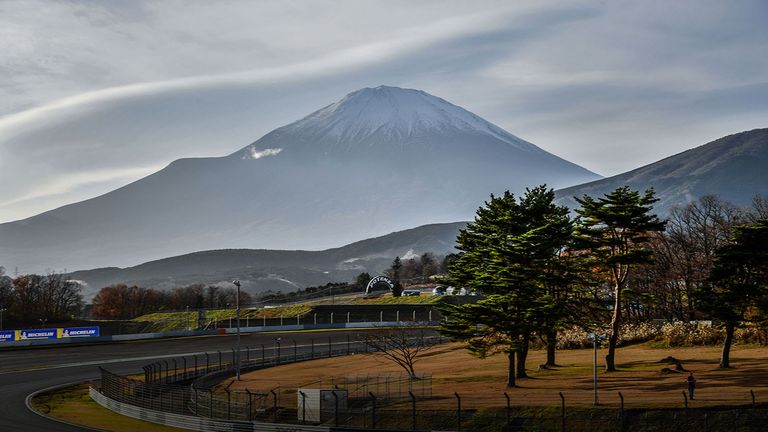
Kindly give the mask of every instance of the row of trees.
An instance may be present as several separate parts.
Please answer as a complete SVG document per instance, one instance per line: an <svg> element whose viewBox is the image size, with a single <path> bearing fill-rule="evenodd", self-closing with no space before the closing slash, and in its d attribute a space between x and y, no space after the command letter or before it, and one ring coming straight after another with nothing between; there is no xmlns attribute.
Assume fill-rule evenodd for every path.
<svg viewBox="0 0 768 432"><path fill-rule="evenodd" d="M554 366L557 331L567 326L579 325L593 332L608 332L606 370L613 372L620 328L625 319L647 319L659 314L690 318L716 318L736 325L743 320L756 318L766 295L765 281L768 274L759 264L766 262L758 247L764 224L759 205L748 215L731 211L731 207L709 197L682 209L675 210L669 222L662 221L651 211L656 200L652 190L641 193L622 187L600 198L585 196L579 199L578 217L572 220L566 207L554 205L555 193L543 185L528 191L519 199L509 192L490 200L478 210L476 218L457 237L459 253L448 269L451 283L483 293L486 297L477 303L460 306L446 306L443 311L446 317L441 329L446 335L467 341L468 350L481 357L503 352L509 357L508 385L515 386L515 377L524 377L528 346L535 336L544 340L547 347L547 365ZM743 222L754 222L751 227L733 228Z"/></svg>
<svg viewBox="0 0 768 432"><path fill-rule="evenodd" d="M186 309L221 308L236 304L237 289L211 285L195 284L166 291L122 284L102 288L93 300L92 314L95 318L110 319L130 319L149 313L164 311L177 311ZM240 292L240 305L249 305L252 300L249 293Z"/></svg>
<svg viewBox="0 0 768 432"><path fill-rule="evenodd" d="M20 276L13 278L6 275L4 269L0 266L0 307L3 311L3 320L9 325L16 326L70 320L78 316L82 310L83 302L80 292L80 286L77 282L69 280L60 274L39 275L33 274Z"/></svg>

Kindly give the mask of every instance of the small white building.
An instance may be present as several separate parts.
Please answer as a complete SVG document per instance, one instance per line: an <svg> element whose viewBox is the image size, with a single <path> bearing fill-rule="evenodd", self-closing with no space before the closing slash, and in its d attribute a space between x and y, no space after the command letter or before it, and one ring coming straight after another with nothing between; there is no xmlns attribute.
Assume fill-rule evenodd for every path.
<svg viewBox="0 0 768 432"><path fill-rule="evenodd" d="M323 423L334 419L337 402L339 412L343 413L347 408L348 394L346 390L340 389L326 389L302 388L297 390L297 420L312 423Z"/></svg>

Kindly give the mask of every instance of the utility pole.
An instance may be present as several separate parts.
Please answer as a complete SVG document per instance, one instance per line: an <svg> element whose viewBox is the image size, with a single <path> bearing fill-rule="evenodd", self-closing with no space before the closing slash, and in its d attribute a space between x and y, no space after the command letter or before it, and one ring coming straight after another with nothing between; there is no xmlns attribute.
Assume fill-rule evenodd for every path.
<svg viewBox="0 0 768 432"><path fill-rule="evenodd" d="M236 324L237 328L236 333L236 361L236 378L239 382L241 379L240 348L240 290L241 284L239 280L234 280L233 283L237 288L236 303Z"/></svg>

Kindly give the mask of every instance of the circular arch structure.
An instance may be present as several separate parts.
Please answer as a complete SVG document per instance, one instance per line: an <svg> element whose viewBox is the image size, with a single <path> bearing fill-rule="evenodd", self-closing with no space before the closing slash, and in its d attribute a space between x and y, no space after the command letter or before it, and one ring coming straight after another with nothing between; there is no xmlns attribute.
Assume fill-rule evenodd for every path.
<svg viewBox="0 0 768 432"><path fill-rule="evenodd" d="M383 275L379 275L371 279L366 287L365 294L369 294L375 285L382 283L386 284L390 288L390 292L394 293L395 283L388 277Z"/></svg>

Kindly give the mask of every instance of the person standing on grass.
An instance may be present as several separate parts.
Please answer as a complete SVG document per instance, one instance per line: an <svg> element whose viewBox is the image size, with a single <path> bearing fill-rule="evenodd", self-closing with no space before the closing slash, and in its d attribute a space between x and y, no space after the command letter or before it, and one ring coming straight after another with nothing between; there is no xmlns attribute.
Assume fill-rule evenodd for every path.
<svg viewBox="0 0 768 432"><path fill-rule="evenodd" d="M689 398L694 401L694 393L695 389L696 379L693 374L693 372L689 372L689 376L687 378L688 388Z"/></svg>

